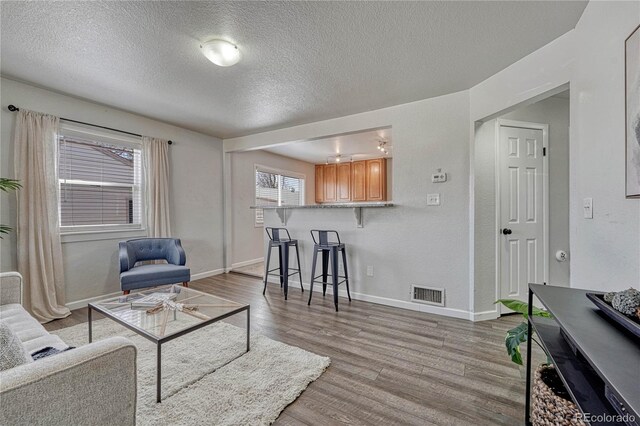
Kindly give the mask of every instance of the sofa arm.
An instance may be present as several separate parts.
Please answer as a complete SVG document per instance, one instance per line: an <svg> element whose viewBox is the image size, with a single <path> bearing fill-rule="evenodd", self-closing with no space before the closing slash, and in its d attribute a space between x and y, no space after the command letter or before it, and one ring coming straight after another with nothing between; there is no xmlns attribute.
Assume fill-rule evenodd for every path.
<svg viewBox="0 0 640 426"><path fill-rule="evenodd" d="M127 338L115 337L90 344L37 361L0 372L0 398L2 405L0 412L0 425L85 425L89 424L112 425L134 425L136 420L137 382L136 371L136 347Z"/></svg>
<svg viewBox="0 0 640 426"><path fill-rule="evenodd" d="M17 272L4 272L0 274L0 305L13 304L15 303L22 304L23 298L23 280L21 274Z"/></svg>

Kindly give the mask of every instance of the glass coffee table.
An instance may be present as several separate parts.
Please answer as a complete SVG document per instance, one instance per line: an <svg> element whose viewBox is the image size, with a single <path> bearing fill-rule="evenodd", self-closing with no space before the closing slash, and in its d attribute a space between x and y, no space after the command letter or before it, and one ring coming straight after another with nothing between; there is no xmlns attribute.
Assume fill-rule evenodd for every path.
<svg viewBox="0 0 640 426"><path fill-rule="evenodd" d="M250 306L220 298L213 295L179 285L170 285L153 288L128 295L113 297L88 304L88 320L89 342L92 343L92 314L94 310L113 320L156 344L157 350L157 381L156 386L157 402L161 402L161 348L164 343L236 314L246 311L246 351L250 351Z"/></svg>

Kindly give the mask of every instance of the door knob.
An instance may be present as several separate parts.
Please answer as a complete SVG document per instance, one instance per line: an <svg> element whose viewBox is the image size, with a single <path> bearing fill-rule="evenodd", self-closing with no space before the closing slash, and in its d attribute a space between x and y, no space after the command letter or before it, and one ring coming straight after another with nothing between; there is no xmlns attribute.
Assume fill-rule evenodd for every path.
<svg viewBox="0 0 640 426"><path fill-rule="evenodd" d="M507 235L508 235L512 234L512 230L507 228L505 228L502 230L502 234Z"/></svg>

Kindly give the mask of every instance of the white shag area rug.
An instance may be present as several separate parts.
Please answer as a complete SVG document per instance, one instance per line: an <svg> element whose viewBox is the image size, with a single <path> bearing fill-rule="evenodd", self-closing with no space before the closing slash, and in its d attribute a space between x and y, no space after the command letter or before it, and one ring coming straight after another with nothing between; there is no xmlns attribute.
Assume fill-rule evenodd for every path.
<svg viewBox="0 0 640 426"><path fill-rule="evenodd" d="M251 333L251 351L243 355L246 349L246 329L221 322L212 324L162 345L162 403L155 403L156 381L156 345L109 319L102 319L93 322L94 341L113 336L123 336L132 340L137 347L138 385L137 424L142 425L267 425L273 423L285 407L296 399L310 383L317 379L330 364L330 359L268 338L255 333ZM88 343L88 328L86 323L55 331L68 345L78 347Z"/></svg>

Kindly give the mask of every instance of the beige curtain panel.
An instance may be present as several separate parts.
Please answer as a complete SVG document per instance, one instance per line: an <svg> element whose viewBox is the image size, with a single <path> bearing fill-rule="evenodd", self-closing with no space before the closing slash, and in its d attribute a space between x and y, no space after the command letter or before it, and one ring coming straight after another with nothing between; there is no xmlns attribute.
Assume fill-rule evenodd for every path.
<svg viewBox="0 0 640 426"><path fill-rule="evenodd" d="M57 131L60 120L56 117L21 109L16 118L14 145L14 163L16 179L22 183L22 188L17 193L18 202L17 217L17 251L18 269L24 279L24 305L39 322L46 322L71 315L65 304L65 279L63 270L58 211L58 182L56 166L57 154Z"/></svg>
<svg viewBox="0 0 640 426"><path fill-rule="evenodd" d="M171 237L169 194L169 170L168 141L161 139L143 136L144 180L145 180L146 196L147 228L149 237Z"/></svg>

